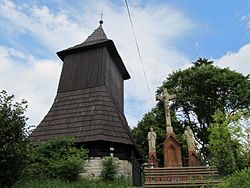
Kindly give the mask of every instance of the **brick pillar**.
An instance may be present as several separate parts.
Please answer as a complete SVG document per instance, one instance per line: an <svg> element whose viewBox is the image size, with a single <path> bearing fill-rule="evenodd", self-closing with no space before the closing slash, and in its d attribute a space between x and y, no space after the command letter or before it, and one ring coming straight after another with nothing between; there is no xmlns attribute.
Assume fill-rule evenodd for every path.
<svg viewBox="0 0 250 188"><path fill-rule="evenodd" d="M177 139L175 138L175 134L173 133L167 133L166 138L166 139L163 144L164 158L164 167L182 167L182 162L181 149L181 145Z"/></svg>
<svg viewBox="0 0 250 188"><path fill-rule="evenodd" d="M155 168L158 168L158 160L156 155L156 151L154 149L153 151L149 151L149 154L147 162L148 163L148 167L149 167L153 164L154 169Z"/></svg>
<svg viewBox="0 0 250 188"><path fill-rule="evenodd" d="M189 166L199 166L200 165L200 161L199 161L197 156L196 151L190 150L192 151L188 151L189 159Z"/></svg>

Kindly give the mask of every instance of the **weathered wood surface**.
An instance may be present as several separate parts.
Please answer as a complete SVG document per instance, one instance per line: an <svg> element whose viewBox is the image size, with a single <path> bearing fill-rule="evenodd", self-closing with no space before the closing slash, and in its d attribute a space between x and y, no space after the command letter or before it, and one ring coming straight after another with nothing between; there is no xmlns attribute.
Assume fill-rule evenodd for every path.
<svg viewBox="0 0 250 188"><path fill-rule="evenodd" d="M77 53L70 54L65 57L62 71L57 92L60 93L68 91L79 90L87 88L91 88L105 85L118 103L121 110L123 113L123 95L124 91L123 78L115 63L109 53L106 47L99 48L90 50Z"/></svg>
<svg viewBox="0 0 250 188"><path fill-rule="evenodd" d="M130 129L126 121L125 117L121 112L117 104L108 90L105 86L100 86L102 87L91 88L61 93L57 95L51 109L39 125L30 136L30 140L35 141L47 140L48 139L57 136L74 136L76 143L85 142L96 141L100 140L132 145L134 144L132 138Z"/></svg>
<svg viewBox="0 0 250 188"><path fill-rule="evenodd" d="M217 170L213 167L176 167L174 168L146 168L144 169L145 177L145 186L143 187L156 187L154 188L161 187L195 187L215 185L219 183L220 181Z"/></svg>

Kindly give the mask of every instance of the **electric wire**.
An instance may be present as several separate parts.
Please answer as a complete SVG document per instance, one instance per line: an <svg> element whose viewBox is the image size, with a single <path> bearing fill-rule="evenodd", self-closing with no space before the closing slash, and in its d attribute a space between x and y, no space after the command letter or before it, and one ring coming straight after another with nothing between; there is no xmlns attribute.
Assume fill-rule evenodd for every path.
<svg viewBox="0 0 250 188"><path fill-rule="evenodd" d="M147 87L148 92L152 103L153 103L153 101L151 97L151 94L149 86L147 77L143 62L139 46L135 32L135 30L133 24L132 18L130 12L129 6L127 0L125 0L125 2L129 18L131 27L132 29L133 34L137 50L140 61L142 68L143 72Z"/></svg>

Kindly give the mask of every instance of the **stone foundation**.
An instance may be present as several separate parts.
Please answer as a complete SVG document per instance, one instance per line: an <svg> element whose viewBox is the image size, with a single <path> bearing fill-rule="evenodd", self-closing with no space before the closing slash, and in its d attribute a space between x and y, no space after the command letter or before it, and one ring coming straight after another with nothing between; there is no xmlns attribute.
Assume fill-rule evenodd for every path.
<svg viewBox="0 0 250 188"><path fill-rule="evenodd" d="M85 161L84 166L84 171L81 173L79 174L83 177L90 178L98 178L100 177L103 166L103 162L105 161L106 157L100 158L102 157L90 157L89 159ZM126 160L119 160L118 158L114 157L113 158L113 159L116 165L117 163L118 169L117 168L118 173L117 176L119 177L121 176L131 178L132 176L132 163Z"/></svg>

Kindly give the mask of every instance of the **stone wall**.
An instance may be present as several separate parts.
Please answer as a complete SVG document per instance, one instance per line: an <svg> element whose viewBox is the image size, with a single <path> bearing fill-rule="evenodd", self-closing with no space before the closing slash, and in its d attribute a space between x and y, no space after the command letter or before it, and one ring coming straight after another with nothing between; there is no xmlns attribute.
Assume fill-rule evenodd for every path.
<svg viewBox="0 0 250 188"><path fill-rule="evenodd" d="M85 161L84 166L84 171L81 173L79 174L83 177L92 178L98 178L100 177L103 166L103 162L105 161L106 157L100 158L102 157L90 157L89 159ZM118 168L118 177L121 176L132 178L132 163L126 160L119 160L118 158L114 157L113 158L115 163L117 164Z"/></svg>

